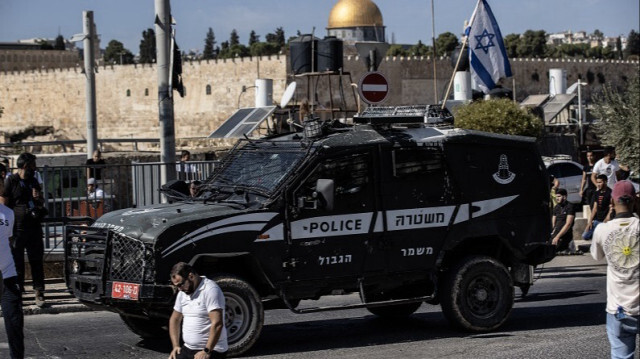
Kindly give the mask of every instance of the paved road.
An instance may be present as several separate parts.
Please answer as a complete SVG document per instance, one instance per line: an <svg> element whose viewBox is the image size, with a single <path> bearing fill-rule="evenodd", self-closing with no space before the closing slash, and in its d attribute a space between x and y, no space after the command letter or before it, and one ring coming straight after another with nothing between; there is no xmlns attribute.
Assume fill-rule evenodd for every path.
<svg viewBox="0 0 640 359"><path fill-rule="evenodd" d="M510 320L497 332L478 335L457 332L450 329L444 317L436 306L423 305L417 313L407 320L395 322L382 321L364 310L355 310L296 315L286 310L268 311L262 336L247 357L258 358L365 358L369 359L412 358L548 358L607 358L609 349L605 331L605 264L594 262L588 255L558 257L539 272L540 277L523 300L518 296ZM25 335L28 356L34 358L166 358L170 349L166 342L143 341L127 330L116 314L105 312L84 312L51 315L47 314L27 316ZM9 357L4 331L0 329L0 358ZM356 300L356 296L328 298L324 301Z"/></svg>

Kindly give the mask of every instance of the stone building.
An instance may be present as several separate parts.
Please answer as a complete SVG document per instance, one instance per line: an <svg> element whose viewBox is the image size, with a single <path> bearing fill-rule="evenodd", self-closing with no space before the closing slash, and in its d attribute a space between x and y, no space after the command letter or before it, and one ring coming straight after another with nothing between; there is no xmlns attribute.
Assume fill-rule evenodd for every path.
<svg viewBox="0 0 640 359"><path fill-rule="evenodd" d="M69 50L41 50L39 45L33 44L11 43L0 43L0 71L18 71L29 70L46 69L69 68L77 66L82 62L77 51Z"/></svg>

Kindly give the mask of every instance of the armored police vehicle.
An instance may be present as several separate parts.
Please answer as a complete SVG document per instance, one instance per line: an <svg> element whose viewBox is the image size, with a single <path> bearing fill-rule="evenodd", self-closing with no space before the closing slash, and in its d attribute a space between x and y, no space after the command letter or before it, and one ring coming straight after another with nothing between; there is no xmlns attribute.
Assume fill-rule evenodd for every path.
<svg viewBox="0 0 640 359"><path fill-rule="evenodd" d="M514 285L529 289L528 268L551 260L555 252L549 243L550 221L548 176L533 139L454 129L450 113L430 106L391 108L372 108L356 117L354 126L308 121L303 132L239 141L201 188L195 199L166 188L171 203L110 212L88 227L67 227L65 247L68 288L86 304L118 312L130 329L144 337L163 335L175 296L168 273L173 265L182 260L193 264L200 274L214 278L225 294L227 329L231 355L239 355L253 346L262 330L265 309L284 306L297 313L365 307L378 317L409 316L424 303L439 304L451 324L464 330L483 332L499 328L508 318L514 302ZM362 303L331 307L314 306L310 300L337 293L358 293Z"/></svg>

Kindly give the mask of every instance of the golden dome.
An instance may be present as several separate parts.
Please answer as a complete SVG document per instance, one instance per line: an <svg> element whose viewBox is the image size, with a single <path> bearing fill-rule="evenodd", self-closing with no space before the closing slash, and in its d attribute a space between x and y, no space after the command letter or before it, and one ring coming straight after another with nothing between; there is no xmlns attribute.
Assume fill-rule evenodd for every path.
<svg viewBox="0 0 640 359"><path fill-rule="evenodd" d="M368 26L383 26L383 20L382 15L377 5L370 0L339 0L330 13L328 25L328 29L337 28Z"/></svg>

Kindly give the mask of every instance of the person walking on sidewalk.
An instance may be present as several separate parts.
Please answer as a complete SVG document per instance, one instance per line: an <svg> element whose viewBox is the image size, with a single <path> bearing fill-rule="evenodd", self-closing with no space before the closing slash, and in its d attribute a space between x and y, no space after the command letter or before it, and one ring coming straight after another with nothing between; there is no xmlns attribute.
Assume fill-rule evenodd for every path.
<svg viewBox="0 0 640 359"><path fill-rule="evenodd" d="M590 249L592 257L596 260L607 259L607 284L606 325L608 337L611 347L611 358L633 358L636 348L636 339L640 332L639 320L640 316L640 220L632 214L635 192L633 185L630 181L620 181L615 184L612 194L616 213L615 218L598 226L594 231L593 242Z"/></svg>
<svg viewBox="0 0 640 359"><path fill-rule="evenodd" d="M195 269L186 263L180 261L171 269L170 278L173 286L179 290L175 303L173 312L169 321L169 332L173 349L170 354L169 359L193 358L198 359L213 359L226 358L226 353L228 349L227 334L224 324L224 317L225 299L219 286L213 281L203 276L199 276ZM182 337L184 344L180 346L181 323L182 325Z"/></svg>
<svg viewBox="0 0 640 359"><path fill-rule="evenodd" d="M617 181L617 174L621 169L624 171L629 171L629 166L621 166L616 159L616 153L615 148L609 146L604 149L604 157L596 162L596 163L593 167L591 177L593 182L595 183L598 175L603 174L607 176L607 186L612 189Z"/></svg>
<svg viewBox="0 0 640 359"><path fill-rule="evenodd" d="M596 185L598 190L594 193L592 207L588 222L582 235L583 240L591 240L595 229L599 224L608 221L611 213L613 203L611 195L611 189L606 185L607 179L606 175L597 175Z"/></svg>
<svg viewBox="0 0 640 359"><path fill-rule="evenodd" d="M3 313L5 330L9 344L10 354L11 358L24 358L24 337L23 328L24 320L22 306L22 293L17 278L17 273L10 247L10 239L13 234L14 212L4 204L0 204L0 271L2 275L2 285L0 288L0 305ZM4 183L0 183L1 188Z"/></svg>
<svg viewBox="0 0 640 359"><path fill-rule="evenodd" d="M552 223L552 244L556 246L556 251L558 252L569 251L571 243L573 239L573 229L575 214L575 210L572 204L567 199L567 191L562 188L558 188L555 195L557 203L553 210Z"/></svg>
<svg viewBox="0 0 640 359"><path fill-rule="evenodd" d="M44 292L45 288L43 260L44 252L43 234L41 224L42 219L46 214L46 210L43 206L40 185L35 177L36 165L36 156L30 153L22 153L17 160L18 172L5 178L4 189L1 193L4 203L15 212L15 221L13 231L14 237L11 244L13 257L18 275L18 283L24 292L24 276L25 272L24 253L26 248L29 261L35 294L36 304L40 307L44 306Z"/></svg>

